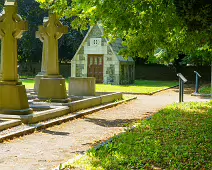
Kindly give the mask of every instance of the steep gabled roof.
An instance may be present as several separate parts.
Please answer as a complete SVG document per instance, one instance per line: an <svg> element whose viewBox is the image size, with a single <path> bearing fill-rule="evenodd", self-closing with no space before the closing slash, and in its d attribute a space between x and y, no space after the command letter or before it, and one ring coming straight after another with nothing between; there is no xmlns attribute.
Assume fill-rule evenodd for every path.
<svg viewBox="0 0 212 170"><path fill-rule="evenodd" d="M108 39L103 37L104 33L104 30L102 26L100 25L102 24L98 24L95 26L91 26L83 40L74 56L75 57L79 52L83 45L87 40L94 29L98 28L99 29L101 33L100 37L98 37L95 38L103 38L105 42L107 42L108 45L112 52L117 58L120 61L124 62L129 61L133 62L134 60L130 57L129 56L127 60L123 58L123 57L118 54L120 50L124 48L122 45L122 42L121 38L119 38L114 42L110 43Z"/></svg>

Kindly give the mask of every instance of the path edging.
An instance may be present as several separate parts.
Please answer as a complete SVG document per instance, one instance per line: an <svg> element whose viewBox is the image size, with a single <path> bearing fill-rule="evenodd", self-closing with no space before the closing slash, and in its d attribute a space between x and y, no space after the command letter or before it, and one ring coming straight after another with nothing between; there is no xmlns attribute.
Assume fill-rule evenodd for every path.
<svg viewBox="0 0 212 170"><path fill-rule="evenodd" d="M6 140L16 138L14 137L19 137L24 135L27 134L35 132L37 130L45 129L46 128L51 126L58 125L65 122L78 118L83 117L81 116L87 115L100 110L110 108L126 102L128 102L132 100L137 99L137 97L132 97L130 98L116 102L110 103L102 106L98 106L94 108L92 108L79 112L76 113L76 114L68 116L64 118L60 118L56 120L54 120L41 124L36 125L33 127L29 127L25 129L10 133L5 135L1 137L0 138L0 143L1 143Z"/></svg>

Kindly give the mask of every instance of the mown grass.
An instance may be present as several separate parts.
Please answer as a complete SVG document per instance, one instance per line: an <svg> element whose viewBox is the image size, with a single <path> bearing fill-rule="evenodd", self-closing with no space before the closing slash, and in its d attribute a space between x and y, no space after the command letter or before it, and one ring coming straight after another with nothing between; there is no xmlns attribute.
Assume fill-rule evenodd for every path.
<svg viewBox="0 0 212 170"><path fill-rule="evenodd" d="M202 86L204 87L200 88L199 93L202 94L211 94L212 90L211 89L211 85L206 85L208 86Z"/></svg>
<svg viewBox="0 0 212 170"><path fill-rule="evenodd" d="M179 83L172 81L150 81L140 80L136 80L134 84L130 85L118 85L100 84L96 84L96 92L120 92L135 93L148 94L172 87L177 85ZM21 80L27 89L34 88L34 80L24 79L22 80ZM68 90L68 80L66 80L66 87Z"/></svg>
<svg viewBox="0 0 212 170"><path fill-rule="evenodd" d="M96 91L99 92L119 92L136 93L148 94L161 90L166 89L170 87L176 86L179 83L172 81L159 81L135 80L135 83L131 85L117 85L101 84L97 84L96 87Z"/></svg>
<svg viewBox="0 0 212 170"><path fill-rule="evenodd" d="M33 89L34 87L34 80L32 79L21 79L21 80L23 84L24 86L25 84L25 88L28 89ZM68 80L66 80L66 89L68 89Z"/></svg>
<svg viewBox="0 0 212 170"><path fill-rule="evenodd" d="M212 102L208 103L194 103L174 104L162 110L151 118L140 122L136 128L129 130L122 134L114 137L111 141L102 146L90 150L84 157L72 164L66 165L60 169L76 168L76 167L88 170L89 169L95 170L96 169L100 170L121 169L121 170L128 169L152 169L156 168L163 169L193 169L200 170L212 169Z"/></svg>

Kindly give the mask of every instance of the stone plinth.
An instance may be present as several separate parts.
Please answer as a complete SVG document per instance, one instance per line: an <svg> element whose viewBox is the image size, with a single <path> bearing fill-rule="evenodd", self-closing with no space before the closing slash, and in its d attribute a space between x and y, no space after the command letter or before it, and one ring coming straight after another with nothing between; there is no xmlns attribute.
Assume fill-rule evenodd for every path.
<svg viewBox="0 0 212 170"><path fill-rule="evenodd" d="M61 77L57 77L53 78L54 77L48 78L50 77L43 77L45 78L41 78L40 81L39 87L38 98L42 100L59 101L63 101L68 100L67 97L65 83L65 79Z"/></svg>
<svg viewBox="0 0 212 170"><path fill-rule="evenodd" d="M73 95L78 96L95 96L95 78L93 77L88 77L84 78L78 77L72 77L70 78L69 87L69 96Z"/></svg>
<svg viewBox="0 0 212 170"><path fill-rule="evenodd" d="M34 90L37 94L39 90L40 80L42 77L43 79L45 75L39 74L37 74L34 79L35 81L34 86Z"/></svg>
<svg viewBox="0 0 212 170"><path fill-rule="evenodd" d="M25 86L20 84L7 84L6 82L2 83L1 81L0 86L0 113L3 114L12 114L23 115L32 113L32 109L29 108L29 106L25 88Z"/></svg>

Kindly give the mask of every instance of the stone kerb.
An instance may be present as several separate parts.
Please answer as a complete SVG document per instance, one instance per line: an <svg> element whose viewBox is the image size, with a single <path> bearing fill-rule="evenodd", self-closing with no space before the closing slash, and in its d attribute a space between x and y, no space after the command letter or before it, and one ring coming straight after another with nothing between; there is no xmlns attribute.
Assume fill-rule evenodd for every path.
<svg viewBox="0 0 212 170"><path fill-rule="evenodd" d="M84 77L86 78L78 77L70 77L69 80L70 80L69 83L69 92L68 90L69 96L75 95L73 96L95 96L95 81L96 81L94 77Z"/></svg>
<svg viewBox="0 0 212 170"><path fill-rule="evenodd" d="M93 98L81 99L83 100L74 101L69 104L70 110L72 112L79 110L80 110L92 107L97 106L101 104L101 97L91 97Z"/></svg>
<svg viewBox="0 0 212 170"><path fill-rule="evenodd" d="M84 109L89 108L103 104L104 104L116 101L117 100L122 100L123 98L123 97L122 93L118 92L117 93L113 93L100 96L89 98L84 99L76 101L71 102L66 104L62 104L70 107L70 111L73 112L75 111Z"/></svg>
<svg viewBox="0 0 212 170"><path fill-rule="evenodd" d="M107 103L118 100L122 100L123 98L123 94L120 92L115 92L117 93L113 93L104 95L101 96L101 100L102 104Z"/></svg>

